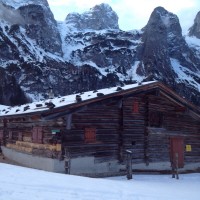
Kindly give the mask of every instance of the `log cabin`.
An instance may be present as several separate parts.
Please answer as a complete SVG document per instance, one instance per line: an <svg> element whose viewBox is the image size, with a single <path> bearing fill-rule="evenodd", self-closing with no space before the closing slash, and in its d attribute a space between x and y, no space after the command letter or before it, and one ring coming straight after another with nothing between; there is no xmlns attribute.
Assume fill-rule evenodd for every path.
<svg viewBox="0 0 200 200"><path fill-rule="evenodd" d="M153 81L122 86L70 95L14 107L6 107L0 111L0 138L4 155L8 158L25 166L49 171L97 177L123 174L126 170L126 151L132 152L132 169L140 171L170 171L175 158L180 171L186 171L191 170L196 171L200 169L200 109L184 99L167 87L161 83Z"/></svg>

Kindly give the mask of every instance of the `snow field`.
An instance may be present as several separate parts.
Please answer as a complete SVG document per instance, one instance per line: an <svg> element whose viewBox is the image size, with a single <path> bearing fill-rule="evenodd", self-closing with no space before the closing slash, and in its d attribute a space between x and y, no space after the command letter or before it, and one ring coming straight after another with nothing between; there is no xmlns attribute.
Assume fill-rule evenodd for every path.
<svg viewBox="0 0 200 200"><path fill-rule="evenodd" d="M173 179L172 180L171 175L133 175L133 180L127 180L125 176L121 177L104 178L89 178L70 175L61 174L46 172L44 171L9 165L0 163L0 170L1 174L0 183L0 200L200 200L200 174L181 174L179 180Z"/></svg>

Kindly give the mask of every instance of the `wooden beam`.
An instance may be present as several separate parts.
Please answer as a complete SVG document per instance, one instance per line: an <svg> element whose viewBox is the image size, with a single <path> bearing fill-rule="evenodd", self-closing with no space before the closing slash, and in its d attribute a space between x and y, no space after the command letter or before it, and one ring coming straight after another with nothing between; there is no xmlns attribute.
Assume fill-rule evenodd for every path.
<svg viewBox="0 0 200 200"><path fill-rule="evenodd" d="M167 98L172 102L179 106L183 107L183 104L180 102L176 100L164 92L162 91L159 92L163 95L163 96Z"/></svg>
<svg viewBox="0 0 200 200"><path fill-rule="evenodd" d="M145 101L145 126L144 130L145 128L144 133L144 159L147 166L149 165L148 149L148 140L149 142L148 138L148 134L149 118L149 101L148 96L146 96Z"/></svg>
<svg viewBox="0 0 200 200"><path fill-rule="evenodd" d="M120 162L123 162L123 138L124 122L124 114L123 103L123 99L121 99L119 103L119 111L120 109L119 116L119 145L118 150L119 148L118 158Z"/></svg>
<svg viewBox="0 0 200 200"><path fill-rule="evenodd" d="M67 114L65 118L66 120L66 128L67 130L71 130L72 120L72 113L68 114Z"/></svg>
<svg viewBox="0 0 200 200"><path fill-rule="evenodd" d="M44 116L46 115L42 115L42 119L44 120L48 120L53 119L64 116L72 114L76 112L81 112L79 111L87 110L85 109L89 106L86 105L72 109L69 108L65 110L59 112L53 113L50 115Z"/></svg>

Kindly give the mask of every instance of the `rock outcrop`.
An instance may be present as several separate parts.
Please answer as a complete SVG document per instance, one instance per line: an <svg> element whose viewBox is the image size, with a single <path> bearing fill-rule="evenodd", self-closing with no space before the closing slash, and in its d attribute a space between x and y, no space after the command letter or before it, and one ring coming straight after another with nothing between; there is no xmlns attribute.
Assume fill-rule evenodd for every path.
<svg viewBox="0 0 200 200"><path fill-rule="evenodd" d="M189 30L189 34L190 36L194 36L200 39L200 11L199 11L196 16L194 20L194 24L193 25Z"/></svg>
<svg viewBox="0 0 200 200"><path fill-rule="evenodd" d="M32 39L34 39L39 46L46 51L47 51L54 54L61 55L62 57L62 47L60 35L58 31L57 24L49 8L50 7L46 7L39 5L30 4L18 8L19 11L21 15L24 19L24 24L27 36Z"/></svg>
<svg viewBox="0 0 200 200"><path fill-rule="evenodd" d="M68 14L65 21L67 25L71 26L77 29L78 30L92 29L93 30L113 29L119 29L118 22L118 17L117 15L108 4L103 3L101 4L96 6L90 9L91 10L82 14L76 13L74 13Z"/></svg>
<svg viewBox="0 0 200 200"><path fill-rule="evenodd" d="M146 80L156 79L164 82L170 86L180 94L183 96L187 96L191 99L195 99L196 94L199 83L199 67L200 61L194 53L189 47L182 35L182 32L178 17L174 14L169 12L161 7L157 7L152 13L149 20L147 24L143 29L142 41L142 45L138 46L137 52L140 62L137 73L148 78ZM200 97L197 97L198 101L200 100ZM193 81L189 80L193 79Z"/></svg>

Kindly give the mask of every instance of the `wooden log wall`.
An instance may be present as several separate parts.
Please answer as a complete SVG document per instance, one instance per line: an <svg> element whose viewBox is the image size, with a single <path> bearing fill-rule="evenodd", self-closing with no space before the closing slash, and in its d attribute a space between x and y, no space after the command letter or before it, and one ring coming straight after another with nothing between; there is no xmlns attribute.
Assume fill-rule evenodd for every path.
<svg viewBox="0 0 200 200"><path fill-rule="evenodd" d="M193 135L192 137L189 136L184 138L185 145L191 145L191 151L187 151L185 147L185 163L191 163L200 162L200 134L197 135Z"/></svg>
<svg viewBox="0 0 200 200"><path fill-rule="evenodd" d="M7 120L7 125L6 129L8 133L7 138L7 142L6 146L9 148L15 149L15 150L40 156L44 157L55 158L59 158L61 153L61 148L57 148L56 143L60 143L60 141L52 141L53 136L52 131L53 129L57 129L61 131L59 132L64 132L65 128L65 119L63 118L59 118L55 120L47 121L41 120L39 116L35 116L19 117L16 116ZM41 127L42 131L42 140L41 144L33 143L32 134L34 126L35 127ZM5 130L5 127L1 127L4 128Z"/></svg>
<svg viewBox="0 0 200 200"><path fill-rule="evenodd" d="M133 152L133 163L142 163L144 162L145 150L145 142L144 144L145 138L144 139L145 135L144 136L145 130L145 111L146 113L145 106L145 102L140 98L132 97L128 97L130 98L125 98L123 102L123 117L124 115L123 122L124 125L123 130L123 143L124 153L126 149L134 151ZM134 102L138 102L138 113L134 108Z"/></svg>
<svg viewBox="0 0 200 200"><path fill-rule="evenodd" d="M169 148L169 137L165 135L161 134L162 135L153 134L149 134L148 139L148 154L149 162L159 162L170 161Z"/></svg>
<svg viewBox="0 0 200 200"><path fill-rule="evenodd" d="M185 163L198 162L200 162L200 122L192 118L188 115L183 113L182 115L181 113L179 114L169 115L165 116L166 124L166 128L172 132L177 132L177 135L180 135L179 134L184 136L184 145L191 145L191 146L192 149L190 153L185 150L184 156L185 154Z"/></svg>
<svg viewBox="0 0 200 200"><path fill-rule="evenodd" d="M71 157L86 156L95 156L95 162L104 162L110 160L115 160L118 158L119 150L119 142L120 126L119 128L120 121L119 114L120 116L119 100L116 99L110 102L98 103L93 105L89 105L87 109L82 111L77 112L72 114L71 125L71 130L67 130L64 141L64 145L68 150ZM96 141L88 144L85 140L85 128L96 128Z"/></svg>
<svg viewBox="0 0 200 200"><path fill-rule="evenodd" d="M157 157L164 158L168 158L167 154L168 154L170 148L169 141L170 135L183 136L184 138L184 145L191 145L193 151L189 152L185 151L184 153L185 157L185 163L200 162L200 122L189 115L186 108L182 108L177 104L170 101L163 97L149 96L150 103L149 104L149 110L155 112L162 112L163 116L163 121L162 128L164 128L168 134L167 137L160 135L149 135L149 148L150 160L156 160ZM160 151L159 156L157 151ZM167 151L163 150L166 149Z"/></svg>
<svg viewBox="0 0 200 200"><path fill-rule="evenodd" d="M170 101L165 97L150 95L148 95L149 103L149 107L150 111L153 111L167 113L175 112L176 111L176 107L178 108L181 106Z"/></svg>
<svg viewBox="0 0 200 200"><path fill-rule="evenodd" d="M157 124L158 126L153 129L151 129L151 131L148 131L148 154L149 162L161 162L170 161L170 151L169 140L169 136L165 135L164 129L166 128L165 123L166 125L165 116L167 116L169 112L170 113L175 112L175 105L171 102L169 101L165 98L158 96L148 95L148 99L149 105L148 104L149 111L148 115L149 121L148 127L151 127L152 124ZM161 118L158 123L152 123L152 113L160 113L157 117ZM159 125L160 122L160 127ZM158 131L159 133L156 132Z"/></svg>

